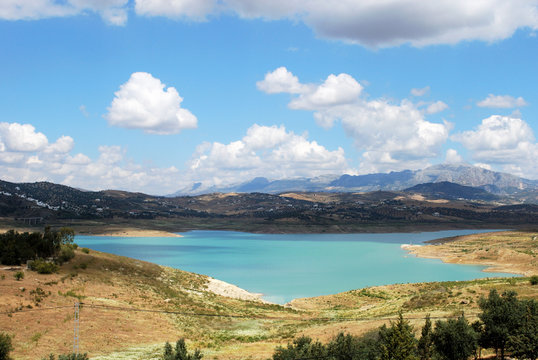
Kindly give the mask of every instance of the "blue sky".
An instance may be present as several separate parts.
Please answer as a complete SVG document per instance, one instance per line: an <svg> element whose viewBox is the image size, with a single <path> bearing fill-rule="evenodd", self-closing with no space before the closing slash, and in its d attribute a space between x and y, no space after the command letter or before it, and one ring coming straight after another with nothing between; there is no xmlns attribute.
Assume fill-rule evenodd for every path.
<svg viewBox="0 0 538 360"><path fill-rule="evenodd" d="M239 183L261 175L271 179L397 171L422 168L433 164L464 162L533 179L538 179L537 109L538 55L538 1L438 1L435 6L419 0L361 1L347 0L331 5L327 1L195 0L38 0L34 1L6 0L0 6L0 169L3 180L19 182L45 180L88 189L120 189L166 195L200 181L204 187Z"/></svg>

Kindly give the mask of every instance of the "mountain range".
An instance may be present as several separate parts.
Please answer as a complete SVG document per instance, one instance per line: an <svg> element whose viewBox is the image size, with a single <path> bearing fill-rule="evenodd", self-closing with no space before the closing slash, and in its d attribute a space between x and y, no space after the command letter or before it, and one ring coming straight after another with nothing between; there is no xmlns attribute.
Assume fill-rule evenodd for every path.
<svg viewBox="0 0 538 360"><path fill-rule="evenodd" d="M324 192L366 192L384 190L397 191L406 189L420 184L431 183L449 182L461 185L481 188L492 194L504 196L511 196L525 200L525 198L536 196L535 192L538 190L538 180L529 180L510 174L493 171L466 164L441 164L418 170L407 170L396 172L361 175L329 175L313 178L308 178L273 180L262 177L258 177L249 181L226 187L205 187L200 182L182 189L169 196L195 195L218 192L224 193L237 192L235 193L256 192L274 194L291 191Z"/></svg>

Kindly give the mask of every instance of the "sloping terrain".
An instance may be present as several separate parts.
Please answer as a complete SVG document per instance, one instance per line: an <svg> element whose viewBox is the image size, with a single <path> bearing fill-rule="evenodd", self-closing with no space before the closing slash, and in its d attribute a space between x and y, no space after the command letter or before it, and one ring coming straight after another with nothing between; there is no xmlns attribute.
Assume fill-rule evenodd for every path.
<svg viewBox="0 0 538 360"><path fill-rule="evenodd" d="M247 301L218 295L208 289L212 280L204 276L164 267L145 262L90 250L87 254L78 249L72 262L63 265L57 274L41 275L31 271L9 267L0 268L0 330L14 335L14 359L36 359L51 353L65 353L71 351L73 342L73 303L80 300L80 350L90 354L92 359L158 359L165 341L174 341L181 337L186 337L190 348L199 347L207 358L228 359L268 359L277 345L286 343L296 336L305 335L325 341L342 331L358 335L377 328L395 318L399 310L419 330L427 313L434 319L458 316L463 311L468 319L473 320L478 312L477 301L491 290L515 290L520 297L538 299L538 285L531 285L528 278L483 279L471 281L388 285L355 290L333 295L294 300L287 307L254 301ZM463 240L474 243L467 254L490 242L499 250L505 242L510 250L537 249L527 242L530 233L504 233L466 236ZM14 276L17 271L24 271L24 279L17 281ZM512 257L497 256L505 261ZM223 289L234 292L230 286ZM433 245L431 249L443 249Z"/></svg>

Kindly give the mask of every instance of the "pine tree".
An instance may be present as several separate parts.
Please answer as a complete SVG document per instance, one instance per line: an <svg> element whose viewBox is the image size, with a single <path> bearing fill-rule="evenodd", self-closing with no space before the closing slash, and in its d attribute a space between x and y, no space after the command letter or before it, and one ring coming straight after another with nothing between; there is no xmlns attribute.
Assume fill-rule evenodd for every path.
<svg viewBox="0 0 538 360"><path fill-rule="evenodd" d="M466 360L473 354L474 354L477 347L477 342L478 336L471 325L470 326L463 315L456 320L452 319L445 321L440 321L436 322L435 330L432 335L436 351L443 360Z"/></svg>
<svg viewBox="0 0 538 360"><path fill-rule="evenodd" d="M416 360L416 340L413 333L413 329L409 322L404 319L400 311L398 320L388 328L384 325L381 328L379 332L379 340L380 360Z"/></svg>
<svg viewBox="0 0 538 360"><path fill-rule="evenodd" d="M491 347L495 349L497 353L500 351L500 358L504 359L505 350L508 344L509 337L517 332L525 311L523 304L516 298L517 294L513 291L508 291L503 293L502 298L495 290L491 290L487 299L482 298L479 302L482 313L478 315L484 326L481 340L485 347Z"/></svg>
<svg viewBox="0 0 538 360"><path fill-rule="evenodd" d="M432 335L432 325L429 313L426 317L426 320L421 332L421 337L418 342L417 349L418 355L420 360L431 360L434 350L434 345Z"/></svg>

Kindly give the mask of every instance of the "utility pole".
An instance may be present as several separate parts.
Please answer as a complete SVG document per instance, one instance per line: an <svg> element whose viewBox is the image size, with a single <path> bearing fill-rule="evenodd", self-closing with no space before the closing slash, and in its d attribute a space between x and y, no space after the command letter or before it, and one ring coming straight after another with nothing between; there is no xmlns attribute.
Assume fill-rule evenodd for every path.
<svg viewBox="0 0 538 360"><path fill-rule="evenodd" d="M78 358L79 348L79 313L80 305L78 301L75 301L74 310L74 334L73 351L74 355L75 354L76 358Z"/></svg>

